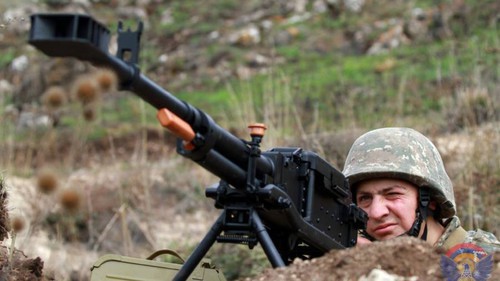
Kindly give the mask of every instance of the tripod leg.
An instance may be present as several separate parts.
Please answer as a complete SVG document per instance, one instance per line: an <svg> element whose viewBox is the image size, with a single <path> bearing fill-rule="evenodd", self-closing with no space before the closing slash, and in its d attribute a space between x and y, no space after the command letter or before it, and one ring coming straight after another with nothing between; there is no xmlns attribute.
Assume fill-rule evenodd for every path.
<svg viewBox="0 0 500 281"><path fill-rule="evenodd" d="M217 237L221 232L223 227L223 223L225 215L225 210L214 223L209 231L194 251L186 261L179 271L175 276L173 280L176 281L182 281L186 280L196 267L214 243Z"/></svg>
<svg viewBox="0 0 500 281"><path fill-rule="evenodd" d="M277 249L264 226L257 212L255 210L252 214L252 219L255 226L255 231L267 257L272 264L273 268L280 267L284 267L285 264Z"/></svg>

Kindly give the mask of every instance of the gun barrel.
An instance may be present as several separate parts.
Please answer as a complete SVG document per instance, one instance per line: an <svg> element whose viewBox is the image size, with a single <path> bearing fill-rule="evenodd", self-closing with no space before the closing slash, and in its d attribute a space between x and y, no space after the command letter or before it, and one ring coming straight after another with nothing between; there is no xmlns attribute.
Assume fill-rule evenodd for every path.
<svg viewBox="0 0 500 281"><path fill-rule="evenodd" d="M90 62L97 66L103 66L114 70L119 79L121 89L130 91L157 109L167 108L193 128L194 132L204 137L204 143L199 145L191 152L178 147L178 152L196 162L203 167L237 188L244 188L249 155L249 149L245 142L230 133L215 123L209 115L186 102L179 99L143 75L135 63L128 62L121 58L109 54L108 50L109 36L109 30L88 15L68 14L33 14L31 18L31 25L29 43L49 56L58 57L71 57ZM257 170L260 175L272 175L274 169L272 161L261 155L256 164Z"/></svg>

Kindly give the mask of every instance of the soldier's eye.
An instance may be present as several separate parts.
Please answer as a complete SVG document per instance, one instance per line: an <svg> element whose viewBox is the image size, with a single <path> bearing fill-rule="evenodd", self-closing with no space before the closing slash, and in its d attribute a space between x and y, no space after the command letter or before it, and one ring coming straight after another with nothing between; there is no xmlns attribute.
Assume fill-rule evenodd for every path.
<svg viewBox="0 0 500 281"><path fill-rule="evenodd" d="M367 195L361 195L360 197L359 195L357 199L358 203L365 202L366 202L371 199L371 196Z"/></svg>
<svg viewBox="0 0 500 281"><path fill-rule="evenodd" d="M386 195L390 196L398 196L402 193L396 192L391 192Z"/></svg>

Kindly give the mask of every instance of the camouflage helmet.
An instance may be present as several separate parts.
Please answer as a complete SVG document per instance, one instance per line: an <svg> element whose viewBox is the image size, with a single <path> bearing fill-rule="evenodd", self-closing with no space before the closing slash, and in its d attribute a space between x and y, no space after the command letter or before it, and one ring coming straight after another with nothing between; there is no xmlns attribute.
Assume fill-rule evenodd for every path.
<svg viewBox="0 0 500 281"><path fill-rule="evenodd" d="M442 159L437 149L431 141L419 132L409 128L381 128L366 133L358 138L351 147L345 163L343 172L352 188L362 180L376 178L395 178L405 180L420 188L425 187L429 188L431 195L431 199L435 200L439 206L436 214L438 218L445 218L452 217L456 211L452 182L445 170Z"/></svg>

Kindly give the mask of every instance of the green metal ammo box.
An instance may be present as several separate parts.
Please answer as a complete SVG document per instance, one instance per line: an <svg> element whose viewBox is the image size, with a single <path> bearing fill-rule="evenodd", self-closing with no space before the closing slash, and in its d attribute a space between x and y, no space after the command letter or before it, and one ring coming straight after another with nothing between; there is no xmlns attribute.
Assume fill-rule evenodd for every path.
<svg viewBox="0 0 500 281"><path fill-rule="evenodd" d="M146 259L137 258L112 254L108 254L99 258L94 264L91 269L91 281L163 281L172 280L183 264L157 261L152 258L155 254ZM192 273L187 280L222 281L226 280L221 271L210 265L210 260L204 258Z"/></svg>

